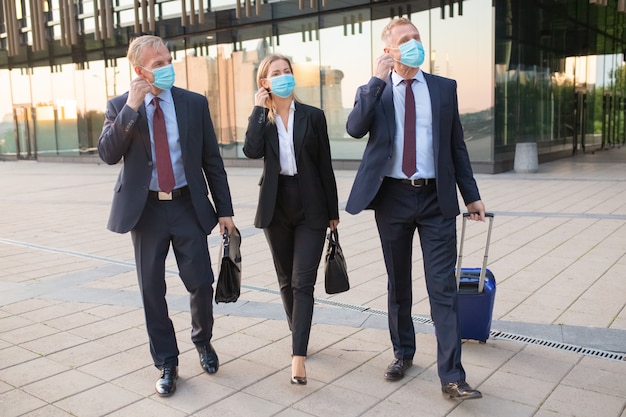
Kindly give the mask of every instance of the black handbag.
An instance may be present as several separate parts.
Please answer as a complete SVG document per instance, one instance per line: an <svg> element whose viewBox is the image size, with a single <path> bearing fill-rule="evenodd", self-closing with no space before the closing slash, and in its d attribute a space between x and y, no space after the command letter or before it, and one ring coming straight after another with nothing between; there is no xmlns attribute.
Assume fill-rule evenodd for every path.
<svg viewBox="0 0 626 417"><path fill-rule="evenodd" d="M227 229L224 233L220 250L219 273L215 296L215 303L223 302L224 303L236 302L240 296L241 286L241 254L240 250L241 240L241 236L239 231L236 227L229 237Z"/></svg>
<svg viewBox="0 0 626 417"><path fill-rule="evenodd" d="M346 261L343 254L342 249L339 243L338 233L337 228L328 234L328 243L325 258L325 289L327 294L334 294L348 291L350 287L347 271Z"/></svg>

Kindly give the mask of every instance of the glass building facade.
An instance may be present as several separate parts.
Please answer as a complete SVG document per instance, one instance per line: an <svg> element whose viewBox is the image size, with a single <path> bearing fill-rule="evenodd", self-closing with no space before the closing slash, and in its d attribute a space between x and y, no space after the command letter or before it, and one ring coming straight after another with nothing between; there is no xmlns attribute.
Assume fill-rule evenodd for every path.
<svg viewBox="0 0 626 417"><path fill-rule="evenodd" d="M324 109L327 118L333 158L336 168L357 168L366 141L349 138L344 128L358 86L367 83L383 47L379 34L392 16L407 16L420 31L427 54L422 70L457 80L460 112L470 157L476 172L493 173L512 170L516 143L536 141L540 162L624 143L626 111L626 75L623 68L626 49L626 0L415 0L409 1L329 0L0 0L0 159L23 159L77 161L98 160L96 149L107 100L125 92L134 74L125 56L130 39L147 32L165 38L173 55L177 86L201 93L207 98L226 165L255 165L244 157L242 149L248 117L254 105L256 67L267 53L279 52L293 59L297 97L304 102Z"/></svg>

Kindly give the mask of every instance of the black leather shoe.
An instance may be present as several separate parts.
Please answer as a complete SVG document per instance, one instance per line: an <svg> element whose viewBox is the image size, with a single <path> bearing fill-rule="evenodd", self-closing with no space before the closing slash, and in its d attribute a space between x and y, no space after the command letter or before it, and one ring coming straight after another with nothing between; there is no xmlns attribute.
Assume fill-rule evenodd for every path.
<svg viewBox="0 0 626 417"><path fill-rule="evenodd" d="M160 379L156 382L155 389L158 395L164 397L170 396L175 392L176 388L177 371L177 367L166 367L161 370L161 375Z"/></svg>
<svg viewBox="0 0 626 417"><path fill-rule="evenodd" d="M406 370L412 366L412 360L395 359L388 367L384 375L386 380L394 381L399 380L403 378Z"/></svg>
<svg viewBox="0 0 626 417"><path fill-rule="evenodd" d="M480 391L474 389L468 384L464 381L456 381L458 382L449 383L446 385L442 386L442 391L444 395L448 395L450 398L462 400L469 399L475 399L482 398L482 395Z"/></svg>
<svg viewBox="0 0 626 417"><path fill-rule="evenodd" d="M199 354L200 362L201 366L207 373L212 374L217 372L219 368L219 360L217 355L210 342L208 345L196 346Z"/></svg>

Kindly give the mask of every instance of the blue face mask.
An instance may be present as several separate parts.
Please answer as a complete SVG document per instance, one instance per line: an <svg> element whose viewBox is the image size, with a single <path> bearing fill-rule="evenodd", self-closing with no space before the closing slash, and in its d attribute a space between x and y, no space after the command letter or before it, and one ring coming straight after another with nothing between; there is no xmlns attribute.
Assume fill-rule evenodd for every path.
<svg viewBox="0 0 626 417"><path fill-rule="evenodd" d="M281 98L285 98L291 95L295 86L295 80L293 74L285 74L269 78L271 85L271 93Z"/></svg>
<svg viewBox="0 0 626 417"><path fill-rule="evenodd" d="M402 44L398 47L401 55L399 62L409 67L416 68L422 65L424 61L425 57L425 52L422 43L414 39L409 40L409 41Z"/></svg>
<svg viewBox="0 0 626 417"><path fill-rule="evenodd" d="M143 68L153 73L154 79L153 85L158 88L163 90L167 90L171 89L174 84L175 80L175 74L174 69L172 64L171 64L151 70Z"/></svg>

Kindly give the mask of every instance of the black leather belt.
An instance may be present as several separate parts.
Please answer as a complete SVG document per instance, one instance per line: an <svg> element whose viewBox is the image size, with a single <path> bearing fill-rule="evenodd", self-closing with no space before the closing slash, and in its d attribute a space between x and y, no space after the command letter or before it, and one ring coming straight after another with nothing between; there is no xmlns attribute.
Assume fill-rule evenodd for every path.
<svg viewBox="0 0 626 417"><path fill-rule="evenodd" d="M161 200L170 200L182 198L190 195L190 191L188 186L184 186L169 193L158 191L149 191L149 197L154 199Z"/></svg>
<svg viewBox="0 0 626 417"><path fill-rule="evenodd" d="M280 174L278 177L278 184L281 186L290 186L290 187L299 185L299 182L297 174L292 176Z"/></svg>
<svg viewBox="0 0 626 417"><path fill-rule="evenodd" d="M434 178L430 178L408 179L400 179L390 178L393 180L398 181L404 184L410 185L414 187L434 186L436 184L436 180Z"/></svg>

